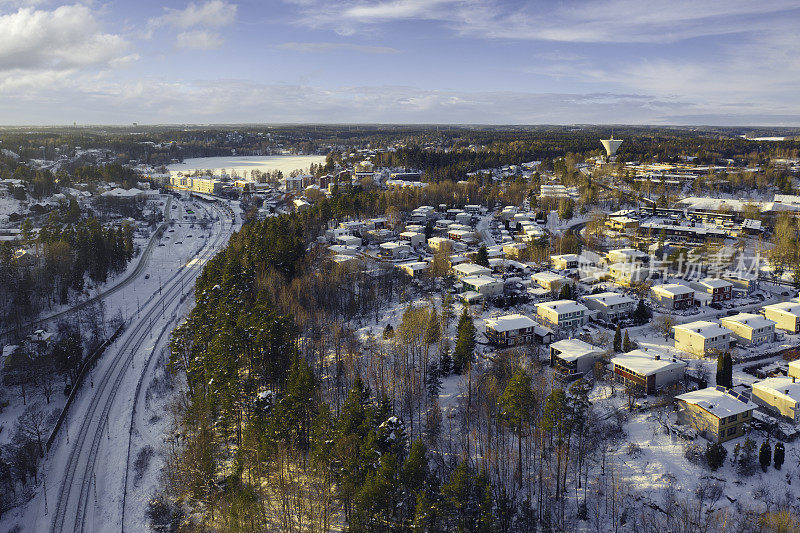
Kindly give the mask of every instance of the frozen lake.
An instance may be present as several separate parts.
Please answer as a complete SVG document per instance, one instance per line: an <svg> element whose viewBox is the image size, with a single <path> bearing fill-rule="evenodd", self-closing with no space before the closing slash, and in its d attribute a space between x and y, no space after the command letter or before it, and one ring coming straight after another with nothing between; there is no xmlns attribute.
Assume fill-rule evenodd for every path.
<svg viewBox="0 0 800 533"><path fill-rule="evenodd" d="M256 170L267 172L278 170L287 176L294 170L307 171L312 163L319 164L325 164L325 156L311 155L296 156L292 155L275 155L273 156L241 156L219 157L191 158L185 159L183 163L169 164L167 168L171 174L184 173L189 173L199 170L212 170L216 174L224 170L230 174L234 172L243 178L249 177L251 171Z"/></svg>

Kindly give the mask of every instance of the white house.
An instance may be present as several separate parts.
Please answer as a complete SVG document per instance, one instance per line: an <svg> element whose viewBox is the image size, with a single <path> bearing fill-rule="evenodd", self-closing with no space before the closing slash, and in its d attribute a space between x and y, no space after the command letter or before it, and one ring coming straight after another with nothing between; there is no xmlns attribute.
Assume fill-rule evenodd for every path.
<svg viewBox="0 0 800 533"><path fill-rule="evenodd" d="M411 231L405 231L400 233L399 237L401 241L407 242L413 247L421 246L425 244L426 239L424 234Z"/></svg>
<svg viewBox="0 0 800 533"><path fill-rule="evenodd" d="M775 335L775 330L776 322L758 314L744 313L739 314L727 317L720 318L720 324L729 329L738 343L742 345L753 345L765 342L773 342Z"/></svg>
<svg viewBox="0 0 800 533"><path fill-rule="evenodd" d="M461 282L462 282L465 292L474 292L486 297L493 297L502 295L504 287L503 281L502 281L490 276L481 275L477 276L469 276L462 278Z"/></svg>
<svg viewBox="0 0 800 533"><path fill-rule="evenodd" d="M492 273L492 269L484 266L473 263L461 263L453 266L452 269L457 278L461 279L470 276L490 276Z"/></svg>
<svg viewBox="0 0 800 533"><path fill-rule="evenodd" d="M675 341L675 348L690 353L700 356L704 356L711 353L728 351L731 345L731 331L717 323L708 321L699 320L692 322L673 326Z"/></svg>
<svg viewBox="0 0 800 533"><path fill-rule="evenodd" d="M338 235L335 240L340 244L344 246L351 247L360 247L362 244L362 240L360 237L356 237L351 235Z"/></svg>
<svg viewBox="0 0 800 533"><path fill-rule="evenodd" d="M386 242L380 244L380 254L384 257L395 259L408 256L411 252L411 247L407 244L396 242Z"/></svg>

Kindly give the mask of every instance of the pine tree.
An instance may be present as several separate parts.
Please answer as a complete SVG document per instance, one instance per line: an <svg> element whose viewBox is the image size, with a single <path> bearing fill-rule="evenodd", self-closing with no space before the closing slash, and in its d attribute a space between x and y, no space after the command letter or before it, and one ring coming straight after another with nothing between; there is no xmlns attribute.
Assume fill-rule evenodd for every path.
<svg viewBox="0 0 800 533"><path fill-rule="evenodd" d="M432 360L429 365L428 372L428 380L427 385L428 393L430 397L434 397L438 396L442 386L442 382L439 373L439 368L437 362L434 360Z"/></svg>
<svg viewBox="0 0 800 533"><path fill-rule="evenodd" d="M440 358L439 369L439 374L443 377L447 377L451 373L452 369L452 361L449 350L445 349Z"/></svg>
<svg viewBox="0 0 800 533"><path fill-rule="evenodd" d="M762 469L765 473L772 460L772 449L769 441L764 441L761 446L759 452L759 461Z"/></svg>
<svg viewBox="0 0 800 533"><path fill-rule="evenodd" d="M715 471L723 465L727 454L726 448L721 443L713 443L706 446L706 458L709 468L713 471Z"/></svg>
<svg viewBox="0 0 800 533"><path fill-rule="evenodd" d="M725 383L726 388L732 388L733 386L732 382L733 370L733 366L731 354L728 352L724 353L723 360Z"/></svg>
<svg viewBox="0 0 800 533"><path fill-rule="evenodd" d="M631 341L627 330L625 330L623 344L623 349L626 353L631 351L634 349L634 345Z"/></svg>
<svg viewBox="0 0 800 533"><path fill-rule="evenodd" d="M572 299L572 295L571 286L567 283L565 284L564 284L560 290L559 295L559 299L566 300Z"/></svg>
<svg viewBox="0 0 800 533"><path fill-rule="evenodd" d="M503 393L498 400L501 418L508 424L517 436L518 450L518 469L517 473L520 489L522 485L522 441L524 429L531 415L534 404L534 394L532 389L530 376L523 370L518 370L513 375Z"/></svg>
<svg viewBox="0 0 800 533"><path fill-rule="evenodd" d="M476 255L475 259L475 263L482 266L486 267L490 267L488 252L486 245L482 245L479 249Z"/></svg>
<svg viewBox="0 0 800 533"><path fill-rule="evenodd" d="M460 318L457 330L457 340L453 360L453 369L455 373L460 373L471 365L474 354L475 346L475 326L467 308L465 306Z"/></svg>
<svg viewBox="0 0 800 533"><path fill-rule="evenodd" d="M717 385L722 385L725 381L725 375L723 355L719 353L717 360L717 368L715 377Z"/></svg>
<svg viewBox="0 0 800 533"><path fill-rule="evenodd" d="M391 324L387 324L384 329L383 333L383 337L385 341L386 340L394 338L394 329L392 325Z"/></svg>
<svg viewBox="0 0 800 533"><path fill-rule="evenodd" d="M615 333L613 341L613 347L615 352L618 352L622 351L622 339L621 328L618 323Z"/></svg>
<svg viewBox="0 0 800 533"><path fill-rule="evenodd" d="M775 469L780 470L784 462L785 456L785 450L783 442L777 442L775 446L773 459L774 461L774 465Z"/></svg>

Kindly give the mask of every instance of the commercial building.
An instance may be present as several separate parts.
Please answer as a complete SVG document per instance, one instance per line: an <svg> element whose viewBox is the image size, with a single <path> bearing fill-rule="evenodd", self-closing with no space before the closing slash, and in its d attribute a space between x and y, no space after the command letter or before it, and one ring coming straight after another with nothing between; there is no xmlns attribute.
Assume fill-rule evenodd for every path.
<svg viewBox="0 0 800 533"><path fill-rule="evenodd" d="M583 298L584 305L589 309L597 312L599 319L608 322L614 322L621 318L628 317L634 311L637 301L630 297L614 292L606 292L602 293L589 295Z"/></svg>
<svg viewBox="0 0 800 533"><path fill-rule="evenodd" d="M684 285L671 283L673 284L666 284L656 285L651 288L651 297L654 302L665 308L674 310L685 309L693 305L695 292L692 288Z"/></svg>
<svg viewBox="0 0 800 533"><path fill-rule="evenodd" d="M800 303L796 302L783 302L764 306L764 316L769 319L775 321L776 328L784 330L790 333L796 333L800 332Z"/></svg>
<svg viewBox="0 0 800 533"><path fill-rule="evenodd" d="M684 324L673 326L675 342L675 348L690 353L700 356L724 352L730 349L732 331L714 322L700 320Z"/></svg>
<svg viewBox="0 0 800 533"><path fill-rule="evenodd" d="M600 359L604 352L602 349L587 343L578 339L564 339L550 344L550 361L555 371L561 378L569 380L578 378L589 372Z"/></svg>
<svg viewBox="0 0 800 533"><path fill-rule="evenodd" d="M775 335L775 330L776 322L758 314L744 313L740 313L732 316L720 318L720 323L731 331L738 344L745 346L754 345L766 342L773 342Z"/></svg>
<svg viewBox="0 0 800 533"><path fill-rule="evenodd" d="M653 394L663 388L682 381L684 377L686 362L657 351L650 352L639 349L611 358L612 371L619 381L636 388L647 394Z"/></svg>
<svg viewBox="0 0 800 533"><path fill-rule="evenodd" d="M735 393L728 390L720 390L716 388L708 388L686 393L675 397L678 405L677 419L678 423L691 427L707 440L715 442L724 442L744 435L752 419L752 413L754 406L747 397Z"/></svg>
<svg viewBox="0 0 800 533"><path fill-rule="evenodd" d="M562 328L575 328L583 326L586 322L586 316L587 308L583 305L578 303L573 300L558 300L536 304L537 314L543 322Z"/></svg>

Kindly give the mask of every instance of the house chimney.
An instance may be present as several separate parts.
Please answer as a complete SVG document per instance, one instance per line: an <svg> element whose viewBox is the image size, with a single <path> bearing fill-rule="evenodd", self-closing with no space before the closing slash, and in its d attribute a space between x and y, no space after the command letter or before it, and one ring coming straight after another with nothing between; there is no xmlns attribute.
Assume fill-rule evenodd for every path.
<svg viewBox="0 0 800 533"><path fill-rule="evenodd" d="M660 355L655 355L654 358L654 360L660 360Z"/></svg>

